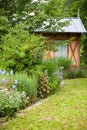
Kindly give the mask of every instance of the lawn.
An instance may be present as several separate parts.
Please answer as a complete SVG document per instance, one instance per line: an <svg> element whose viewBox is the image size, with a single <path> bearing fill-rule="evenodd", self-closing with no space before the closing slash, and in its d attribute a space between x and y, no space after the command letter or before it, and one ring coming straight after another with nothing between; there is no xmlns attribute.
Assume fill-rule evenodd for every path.
<svg viewBox="0 0 87 130"><path fill-rule="evenodd" d="M61 90L57 92L53 95L51 96L41 104L37 106L34 107L30 110L27 109L22 111L23 112L20 116L19 113L16 118L14 118L7 123L7 124L0 128L0 130L87 130L87 77L86 79L82 79L66 80L65 83L65 87L63 88L61 88Z"/></svg>

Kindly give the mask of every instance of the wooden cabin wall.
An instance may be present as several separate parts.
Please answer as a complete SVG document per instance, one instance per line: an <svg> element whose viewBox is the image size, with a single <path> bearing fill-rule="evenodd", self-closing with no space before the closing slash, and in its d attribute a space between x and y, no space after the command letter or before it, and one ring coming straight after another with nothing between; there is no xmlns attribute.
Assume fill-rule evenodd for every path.
<svg viewBox="0 0 87 130"><path fill-rule="evenodd" d="M81 34L79 33L80 34L76 33L42 33L42 35L51 39L51 41L52 39L54 44L55 44L55 40L67 40L71 38L75 38L73 42L72 40L67 46L67 57L71 59L73 62L73 66L78 67L80 66L80 38ZM47 55L46 57L45 55L45 59L53 58L55 56L55 52L51 51L52 52L48 52ZM40 35L41 33L40 32L36 33Z"/></svg>

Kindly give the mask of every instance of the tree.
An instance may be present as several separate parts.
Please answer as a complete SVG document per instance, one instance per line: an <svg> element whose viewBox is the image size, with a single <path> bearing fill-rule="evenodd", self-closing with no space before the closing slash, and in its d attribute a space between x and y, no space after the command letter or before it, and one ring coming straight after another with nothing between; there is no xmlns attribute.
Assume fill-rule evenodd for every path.
<svg viewBox="0 0 87 130"><path fill-rule="evenodd" d="M0 0L0 13L1 15L5 15L9 17L11 15L15 13L21 13L21 11L25 8L26 4L27 4L33 0Z"/></svg>
<svg viewBox="0 0 87 130"><path fill-rule="evenodd" d="M7 0L3 1L5 0L0 0L1 2L0 9L1 7L1 13L0 13L1 15L5 15L8 19L11 25L14 26L16 25L14 24L22 23L20 22L25 23L26 23L26 30L27 28L30 32L33 31L38 28L42 25L43 21L47 21L45 20L50 19L50 26L52 23L52 19L56 19L59 20L63 17L65 13L63 11L63 7L62 9L63 1L65 0L55 0L57 1L52 0L48 1L50 0Z"/></svg>

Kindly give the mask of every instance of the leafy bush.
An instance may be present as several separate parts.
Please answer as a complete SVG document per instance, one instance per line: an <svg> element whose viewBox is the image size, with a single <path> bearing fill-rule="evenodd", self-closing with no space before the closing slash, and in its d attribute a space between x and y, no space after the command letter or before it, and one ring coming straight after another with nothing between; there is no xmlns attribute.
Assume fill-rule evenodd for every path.
<svg viewBox="0 0 87 130"><path fill-rule="evenodd" d="M40 36L36 36L33 34L29 34L29 32L24 30L24 29L21 24L21 26L16 26L16 27L11 29L9 32L9 34L5 35L2 39L2 44L0 44L0 46L1 50L0 50L2 54L0 58L0 66L1 66L6 69L11 69L15 71L15 72L18 71L26 70L27 72L32 73L32 72L36 67L38 65L42 63L42 60L44 48L46 48L46 45L45 38L39 35Z"/></svg>
<svg viewBox="0 0 87 130"><path fill-rule="evenodd" d="M37 93L37 97L40 98L46 98L49 94L49 88L50 90L49 85L49 80L47 75L45 74L41 75L40 74L38 80Z"/></svg>
<svg viewBox="0 0 87 130"><path fill-rule="evenodd" d="M27 95L29 98L29 100L31 103L36 101L37 93L37 79L35 75L34 74L30 76L28 76L28 74L24 72L19 72L21 73L17 73L16 72L15 77L18 81L17 88L17 90L23 92L21 91L25 91Z"/></svg>
<svg viewBox="0 0 87 130"><path fill-rule="evenodd" d="M59 88L61 80L59 77L60 76L55 75L50 78L49 79L49 84L50 90L50 94L52 94L57 90L59 90Z"/></svg>
<svg viewBox="0 0 87 130"><path fill-rule="evenodd" d="M57 65L60 67L62 67L63 65L64 69L65 69L69 68L72 64L72 63L71 59L70 59L63 57L59 57L57 61Z"/></svg>
<svg viewBox="0 0 87 130"><path fill-rule="evenodd" d="M44 63L44 70L46 74L47 72L49 80L50 93L55 93L53 92L57 90L61 80L60 79L60 74L62 77L64 75L61 75L62 73L62 68L59 67L57 63L57 60L55 59L49 59L51 60L46 60Z"/></svg>
<svg viewBox="0 0 87 130"><path fill-rule="evenodd" d="M83 78L87 77L87 70L85 70L78 68L79 69L74 69L68 70L64 72L64 78L67 79L81 78Z"/></svg>
<svg viewBox="0 0 87 130"><path fill-rule="evenodd" d="M20 109L23 108L27 105L27 101L25 93L23 92L20 94L19 92L12 90L14 91L8 91L4 89L3 88L0 92L0 117L11 116L13 116L15 113L16 112Z"/></svg>
<svg viewBox="0 0 87 130"><path fill-rule="evenodd" d="M43 64L44 64L44 72L48 71L47 72L48 76L52 77L50 76L52 76L54 72L58 70L57 62L55 58L52 59L46 60L45 60Z"/></svg>

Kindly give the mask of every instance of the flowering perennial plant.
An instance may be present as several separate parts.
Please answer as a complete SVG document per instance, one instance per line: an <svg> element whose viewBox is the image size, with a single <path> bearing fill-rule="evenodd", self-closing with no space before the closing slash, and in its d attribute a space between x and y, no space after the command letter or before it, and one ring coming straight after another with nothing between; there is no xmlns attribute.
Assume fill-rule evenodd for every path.
<svg viewBox="0 0 87 130"><path fill-rule="evenodd" d="M9 70L11 71L8 73L5 72L7 71L0 69L0 88L4 88L5 90L5 88L9 89L13 88L11 89L16 89L17 87L18 82L15 78L14 80L14 74L13 70Z"/></svg>
<svg viewBox="0 0 87 130"><path fill-rule="evenodd" d="M17 91L18 80L13 77L15 77L14 74L13 70L12 70L8 73L7 74L5 70L1 70L0 68L0 117L2 117L9 116L7 117L12 116L16 113L14 112L16 112L21 109L26 107L27 106L29 102L28 100L29 98L27 100L26 94L23 90L22 92Z"/></svg>

